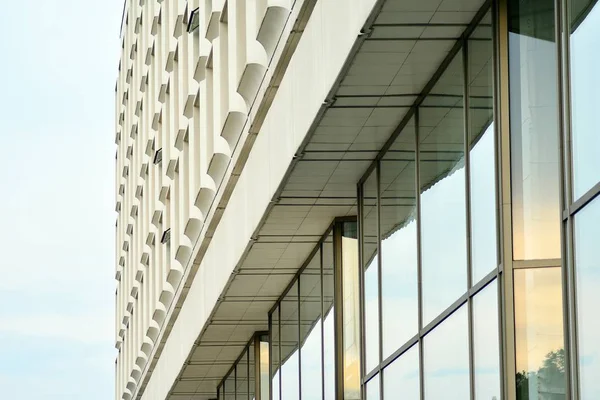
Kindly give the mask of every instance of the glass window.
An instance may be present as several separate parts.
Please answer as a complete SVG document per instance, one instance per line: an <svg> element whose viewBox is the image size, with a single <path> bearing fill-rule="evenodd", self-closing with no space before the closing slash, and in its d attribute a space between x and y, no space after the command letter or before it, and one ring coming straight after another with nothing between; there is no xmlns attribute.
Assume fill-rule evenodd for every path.
<svg viewBox="0 0 600 400"><path fill-rule="evenodd" d="M249 366L248 371L248 400L255 400L256 398L255 392L256 388L256 361L255 352L256 354L255 341L250 346L248 350L248 362ZM263 365L259 365L260 370L263 371ZM265 397L261 397L262 400ZM265 376L268 377L268 374ZM268 379L267 384L268 386ZM267 366L268 369L268 363Z"/></svg>
<svg viewBox="0 0 600 400"><path fill-rule="evenodd" d="M343 396L344 400L360 400L360 336L359 313L359 285L358 280L360 271L359 266L357 230L357 226L356 222L347 222L342 225L341 250L341 254L343 306L343 361L344 383Z"/></svg>
<svg viewBox="0 0 600 400"><path fill-rule="evenodd" d="M312 399L316 400L322 398L322 375L321 352L321 276L320 263L321 255L319 250L300 276L300 315L301 366L301 395L303 399Z"/></svg>
<svg viewBox="0 0 600 400"><path fill-rule="evenodd" d="M415 345L404 353L391 364L387 366L383 372L383 398L389 400L398 399L417 400L420 398L419 369L419 356L418 345Z"/></svg>
<svg viewBox="0 0 600 400"><path fill-rule="evenodd" d="M425 399L430 400L458 400L469 399L470 395L469 368L469 343L467 309L465 304L425 336L423 344L424 389Z"/></svg>
<svg viewBox="0 0 600 400"><path fill-rule="evenodd" d="M598 251L598 238L600 238L600 197L596 199L575 215L575 269L577 288L577 323L579 366L580 396L582 399L595 398L600 392L600 320L598 316L598 305L600 305L600 259Z"/></svg>
<svg viewBox="0 0 600 400"><path fill-rule="evenodd" d="M298 282L296 282L282 300L280 306L280 328L281 342L280 347L282 364L281 371L281 396L282 400L299 400L299 391L300 387L299 383L299 354L298 349L299 321Z"/></svg>
<svg viewBox="0 0 600 400"><path fill-rule="evenodd" d="M264 335L266 336L261 337L260 342L259 352L260 358L260 400L269 400L269 347L268 336ZM251 370L251 376L254 374ZM253 390L251 385L251 391Z"/></svg>
<svg viewBox="0 0 600 400"><path fill-rule="evenodd" d="M325 400L335 400L335 348L334 325L334 271L333 248L333 239L331 233L325 240L322 246L323 258L323 313L325 317L323 324L323 342L324 360L323 364L324 370L324 396Z"/></svg>
<svg viewBox="0 0 600 400"><path fill-rule="evenodd" d="M517 399L524 400L529 399L544 398L546 394L552 393L552 400L566 399L565 378L565 361L563 333L561 274L560 267L550 268L519 269L514 271L515 342L516 348L517 388Z"/></svg>
<svg viewBox="0 0 600 400"><path fill-rule="evenodd" d="M235 372L231 372L229 376L227 378L224 384L224 400L235 400Z"/></svg>
<svg viewBox="0 0 600 400"><path fill-rule="evenodd" d="M497 266L496 186L495 155L495 137L493 119L493 53L492 30L491 24L485 22L491 18L488 12L488 17L477 27L468 43L469 81L469 103L470 125L469 129L470 177L471 244L472 279L473 283L477 283Z"/></svg>
<svg viewBox="0 0 600 400"><path fill-rule="evenodd" d="M464 161L464 117L462 56L459 51L419 109L418 129L420 162L421 224L422 294L423 306L423 322L425 326L467 290L466 201L466 193Z"/></svg>
<svg viewBox="0 0 600 400"><path fill-rule="evenodd" d="M498 292L497 281L495 280L478 293L473 299L473 352L474 380L475 400L483 400L500 399L500 377L499 362L500 362L498 313Z"/></svg>
<svg viewBox="0 0 600 400"><path fill-rule="evenodd" d="M271 325L270 329L271 335L271 363L272 375L271 379L272 383L272 400L280 400L280 338L279 315L279 307L273 311L271 318Z"/></svg>
<svg viewBox="0 0 600 400"><path fill-rule="evenodd" d="M380 381L379 375L376 375L370 380L366 383L366 400L379 400L381 399L380 392L380 384L379 379Z"/></svg>
<svg viewBox="0 0 600 400"><path fill-rule="evenodd" d="M242 357L236 366L236 400L248 400L249 388L248 371L249 367L248 360L248 350L246 349Z"/></svg>
<svg viewBox="0 0 600 400"><path fill-rule="evenodd" d="M509 38L510 108L513 220L513 244L514 258L518 260L545 259L561 258L560 229L559 150L557 77L557 47L555 41L554 0L509 0Z"/></svg>
<svg viewBox="0 0 600 400"><path fill-rule="evenodd" d="M597 50L600 46L600 7L595 0L570 0L570 7L572 23L570 41L570 66L572 125L573 194L574 198L578 198L600 181L600 137L597 126L597 115L600 108L600 100L597 95L600 90L600 54Z"/></svg>
<svg viewBox="0 0 600 400"><path fill-rule="evenodd" d="M378 224L377 207L377 180L375 169L363 185L363 208L362 212L363 226L363 257L364 279L365 341L365 361L367 373L370 371L379 364L379 336L378 275L377 242L377 228Z"/></svg>
<svg viewBox="0 0 600 400"><path fill-rule="evenodd" d="M416 198L417 194L416 183L416 157L414 120L411 120L386 154L381 162L380 187L381 211L381 220L380 233L381 237L382 281L382 332L383 358L385 359L404 344L418 332L418 286L417 225Z"/></svg>

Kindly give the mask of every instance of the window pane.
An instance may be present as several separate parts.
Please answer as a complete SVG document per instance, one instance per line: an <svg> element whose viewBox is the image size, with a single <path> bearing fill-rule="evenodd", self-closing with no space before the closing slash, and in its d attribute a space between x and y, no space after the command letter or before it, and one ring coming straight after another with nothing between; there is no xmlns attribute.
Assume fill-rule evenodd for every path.
<svg viewBox="0 0 600 400"><path fill-rule="evenodd" d="M242 357L236 366L236 400L248 400L248 386L249 382L248 377L248 359L247 350L245 350Z"/></svg>
<svg viewBox="0 0 600 400"><path fill-rule="evenodd" d="M420 397L419 374L419 358L418 345L414 345L413 347L403 354L391 364L384 369L383 374L383 389L384 399L397 399L418 400Z"/></svg>
<svg viewBox="0 0 600 400"><path fill-rule="evenodd" d="M467 306L464 305L424 337L424 383L425 399L429 400L466 399L470 398L469 367L469 352Z"/></svg>
<svg viewBox="0 0 600 400"><path fill-rule="evenodd" d="M509 43L510 109L513 219L513 230L514 258L520 260L560 258L559 149L557 77L557 47L554 41L554 0L509 0Z"/></svg>
<svg viewBox="0 0 600 400"><path fill-rule="evenodd" d="M376 375L370 380L366 383L366 400L381 400L380 391L379 375Z"/></svg>
<svg viewBox="0 0 600 400"><path fill-rule="evenodd" d="M280 305L281 311L280 317L281 341L281 358L282 362L281 377L281 396L282 400L299 400L299 365L298 348L299 320L298 297L298 283L296 282L282 300Z"/></svg>
<svg viewBox="0 0 600 400"><path fill-rule="evenodd" d="M493 54L492 27L487 23L477 27L468 43L469 61L469 101L470 123L470 190L472 282L476 283L497 266L496 188L495 155L495 140L493 118Z"/></svg>
<svg viewBox="0 0 600 400"><path fill-rule="evenodd" d="M421 202L421 241L423 304L423 322L425 326L467 290L466 206L464 156L464 133L463 78L462 57L460 51L443 74L419 109L420 172Z"/></svg>
<svg viewBox="0 0 600 400"><path fill-rule="evenodd" d="M600 305L600 259L598 255L598 238L600 238L600 198L596 198L593 202L589 204L575 216L575 254L577 293L578 342L579 362L580 397L583 399L594 398L600 393L600 321L598 317L598 305Z"/></svg>
<svg viewBox="0 0 600 400"><path fill-rule="evenodd" d="M543 398L548 392L553 394L552 400L566 399L564 362L565 364L564 351L562 305L561 274L560 268L539 268L514 270L515 319L517 384L517 398L522 400L539 398Z"/></svg>
<svg viewBox="0 0 600 400"><path fill-rule="evenodd" d="M248 379L248 399L252 400L256 399L255 391L256 387L256 364L255 353L256 351L254 341L250 346L248 352L248 362L249 366L248 373L249 378ZM263 366L259 365L262 371ZM268 380L267 383L268 386Z"/></svg>
<svg viewBox="0 0 600 400"><path fill-rule="evenodd" d="M341 242L342 248L342 269L343 313L343 342L344 400L360 400L360 336L359 313L359 285L358 280L359 276L357 226L356 222L345 222L343 226L342 238Z"/></svg>
<svg viewBox="0 0 600 400"><path fill-rule="evenodd" d="M279 312L279 308L276 308L271 316L271 328L270 326L272 344L271 345L271 360L272 378L271 376L273 394L272 395L273 400L280 400L280 346Z"/></svg>
<svg viewBox="0 0 600 400"><path fill-rule="evenodd" d="M323 308L325 316L323 326L324 366L324 385L325 391L324 396L325 400L335 400L335 348L334 325L334 306L333 302L334 296L334 271L333 248L333 239L331 233L325 240L322 247L323 251Z"/></svg>
<svg viewBox="0 0 600 400"><path fill-rule="evenodd" d="M475 400L483 400L500 399L500 380L499 359L500 355L499 344L498 307L498 294L497 281L494 280L474 297L473 302L473 346L474 378Z"/></svg>
<svg viewBox="0 0 600 400"><path fill-rule="evenodd" d="M266 336L261 338L260 345L260 396L260 400L269 400L269 348L268 337Z"/></svg>
<svg viewBox="0 0 600 400"><path fill-rule="evenodd" d="M373 171L371 175L363 185L363 210L362 214L363 222L363 254L365 311L365 363L367 372L371 371L379 362L379 337L378 282L377 239L377 186L376 171Z"/></svg>
<svg viewBox="0 0 600 400"><path fill-rule="evenodd" d="M225 400L235 400L235 375L233 371L227 378L225 382L224 389L225 396L224 397Z"/></svg>
<svg viewBox="0 0 600 400"><path fill-rule="evenodd" d="M575 200L600 181L600 138L597 127L597 114L600 109L600 100L597 95L600 90L600 77L598 73L600 66L600 55L597 50L600 46L600 6L596 4L591 10L586 9L596 2L572 0L571 5L572 15L575 19L570 39L571 45L570 49L571 63L570 67L572 112L572 146L573 168L573 193Z"/></svg>
<svg viewBox="0 0 600 400"><path fill-rule="evenodd" d="M321 355L321 290L320 251L318 251L300 277L300 301L301 341L301 391L303 399L312 399L316 400L322 398L322 378Z"/></svg>
<svg viewBox="0 0 600 400"><path fill-rule="evenodd" d="M385 359L405 343L418 332L418 299L416 207L416 158L414 120L411 121L394 143L381 162L381 183L380 187L381 209L381 223L380 232L382 240L381 246L382 270L382 332L383 358Z"/></svg>

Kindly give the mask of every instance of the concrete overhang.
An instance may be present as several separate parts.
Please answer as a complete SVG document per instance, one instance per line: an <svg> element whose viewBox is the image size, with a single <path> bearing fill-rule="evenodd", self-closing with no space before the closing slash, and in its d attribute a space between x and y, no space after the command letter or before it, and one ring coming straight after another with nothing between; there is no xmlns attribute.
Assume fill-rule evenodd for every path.
<svg viewBox="0 0 600 400"><path fill-rule="evenodd" d="M216 398L216 387L228 372L254 332L267 330L269 311L311 252L335 217L356 215L357 183L383 149L392 146L390 138L410 123L409 118L416 102L421 101L423 90L429 90L438 70L447 61L483 4L481 0L388 0L373 2L373 10L354 37L337 76L328 83L328 93L313 113L312 124L303 133L301 143L295 150L268 206L262 209L259 225L247 239L242 257L235 261L233 269L199 334L194 337L191 349L185 349L187 357L170 389L168 398L172 400L206 400ZM304 34L315 34L310 25L334 18L335 9L328 9L318 0ZM483 22L489 24L489 32L481 32L482 40L491 36L491 23L485 16ZM319 63L299 60L307 68L319 69ZM297 130L294 126L277 126L280 131ZM276 96L270 112L277 112L278 100ZM401 139L394 143L401 151L403 144ZM196 280L211 277L198 273ZM285 141L285 134L271 140ZM182 292L185 297L190 289L187 285ZM165 327L169 333L174 322ZM298 113L305 106L297 104ZM191 316L179 314L179 319ZM161 372L151 369L148 374ZM289 68L295 68L293 59Z"/></svg>

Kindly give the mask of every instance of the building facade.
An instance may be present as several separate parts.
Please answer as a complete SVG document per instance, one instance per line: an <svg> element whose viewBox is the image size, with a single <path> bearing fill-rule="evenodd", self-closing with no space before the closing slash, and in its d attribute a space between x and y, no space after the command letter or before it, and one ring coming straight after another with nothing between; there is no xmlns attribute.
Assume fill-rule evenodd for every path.
<svg viewBox="0 0 600 400"><path fill-rule="evenodd" d="M382 400L401 399L500 400L600 399L600 326L595 310L600 302L600 258L593 254L600 242L600 132L593 121L600 107L600 6L589 0L125 0L121 30L122 52L116 89L116 327L115 398L126 400Z"/></svg>

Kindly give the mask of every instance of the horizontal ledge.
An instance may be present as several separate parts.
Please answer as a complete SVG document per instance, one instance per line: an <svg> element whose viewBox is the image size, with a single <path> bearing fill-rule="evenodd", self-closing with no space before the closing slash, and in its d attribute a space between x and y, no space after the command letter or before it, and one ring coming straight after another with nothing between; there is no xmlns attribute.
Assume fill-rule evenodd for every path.
<svg viewBox="0 0 600 400"><path fill-rule="evenodd" d="M368 41L450 41L455 42L461 39L460 35L459 37L392 37L372 38L368 38L364 40ZM492 41L492 38L485 38L469 37L468 41Z"/></svg>
<svg viewBox="0 0 600 400"><path fill-rule="evenodd" d="M333 109L352 109L371 108L375 109L376 108L410 108L413 106L411 105L333 105L328 108Z"/></svg>
<svg viewBox="0 0 600 400"><path fill-rule="evenodd" d="M451 37L394 37L382 37L376 38L370 37L364 40L369 41L447 41L456 42L462 38L453 36ZM491 37L489 40L491 41Z"/></svg>
<svg viewBox="0 0 600 400"><path fill-rule="evenodd" d="M375 23L371 26L374 28L379 27L465 27L469 26L469 23L446 23L440 22L442 23ZM482 24L478 26L491 26L491 24L486 25Z"/></svg>

